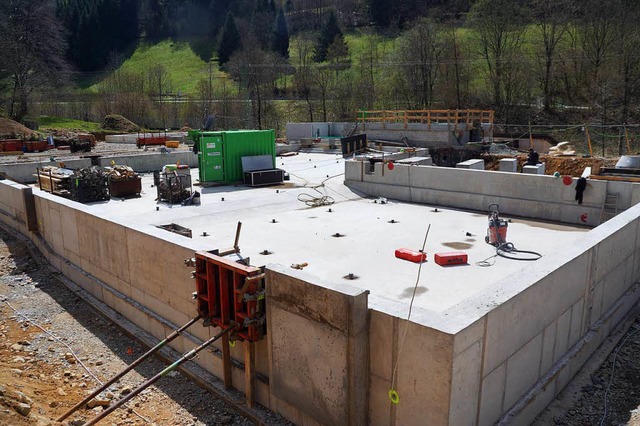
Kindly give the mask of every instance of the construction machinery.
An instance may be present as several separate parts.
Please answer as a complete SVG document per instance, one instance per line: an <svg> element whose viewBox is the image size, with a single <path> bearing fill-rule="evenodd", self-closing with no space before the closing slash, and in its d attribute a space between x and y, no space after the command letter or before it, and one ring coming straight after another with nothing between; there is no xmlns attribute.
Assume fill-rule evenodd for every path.
<svg viewBox="0 0 640 426"><path fill-rule="evenodd" d="M506 220L500 218L499 213L499 205L495 203L489 204L488 225L487 234L485 238L485 242L491 245L498 247L506 242L508 223Z"/></svg>

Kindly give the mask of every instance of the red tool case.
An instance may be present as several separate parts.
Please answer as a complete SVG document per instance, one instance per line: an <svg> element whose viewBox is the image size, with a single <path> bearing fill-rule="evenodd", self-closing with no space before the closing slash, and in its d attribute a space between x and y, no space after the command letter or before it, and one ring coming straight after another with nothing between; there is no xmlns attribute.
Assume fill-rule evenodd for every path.
<svg viewBox="0 0 640 426"><path fill-rule="evenodd" d="M434 260L438 265L443 266L465 264L468 262L468 255L463 252L448 252L444 253L436 253L434 256Z"/></svg>
<svg viewBox="0 0 640 426"><path fill-rule="evenodd" d="M395 250L395 256L398 258L411 261L411 262L420 263L426 261L426 257L427 257L426 253L414 250L404 248L400 248Z"/></svg>

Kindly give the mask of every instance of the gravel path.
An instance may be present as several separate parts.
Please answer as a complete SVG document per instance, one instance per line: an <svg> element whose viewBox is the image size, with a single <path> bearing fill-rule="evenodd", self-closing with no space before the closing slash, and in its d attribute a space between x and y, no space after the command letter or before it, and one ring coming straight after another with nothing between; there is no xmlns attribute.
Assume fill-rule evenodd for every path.
<svg viewBox="0 0 640 426"><path fill-rule="evenodd" d="M0 228L0 425L45 425L60 424L53 421L98 386L96 379L107 381L147 350L119 331L117 327L100 317L55 278L55 272L31 258L25 244ZM123 425L250 425L251 423L213 395L199 388L176 371L162 379L129 402L129 408L116 410L100 424ZM97 398L98 407L81 409L63 424L80 425L104 409L102 405L109 405L161 370L165 365L153 357ZM288 424L277 415L273 415L273 424ZM36 324L47 330L50 334L43 332Z"/></svg>

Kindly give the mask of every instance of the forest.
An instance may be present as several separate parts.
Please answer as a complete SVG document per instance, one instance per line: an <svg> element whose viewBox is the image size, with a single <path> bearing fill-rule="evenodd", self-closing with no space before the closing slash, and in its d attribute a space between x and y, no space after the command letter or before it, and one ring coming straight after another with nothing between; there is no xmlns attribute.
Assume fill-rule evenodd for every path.
<svg viewBox="0 0 640 426"><path fill-rule="evenodd" d="M495 109L497 124L563 124L589 122L603 125L639 122L640 82L640 2L629 0L151 0L6 0L0 6L0 113L20 121L44 114L98 121L107 113L119 113L149 128L179 127L188 122L197 128L207 115L214 114L220 127L283 128L287 121L353 121L358 110L441 109ZM136 54L164 44L171 47L165 56L134 68L129 63ZM170 61L180 46L194 56L176 65ZM197 65L196 76L180 77L179 69Z"/></svg>

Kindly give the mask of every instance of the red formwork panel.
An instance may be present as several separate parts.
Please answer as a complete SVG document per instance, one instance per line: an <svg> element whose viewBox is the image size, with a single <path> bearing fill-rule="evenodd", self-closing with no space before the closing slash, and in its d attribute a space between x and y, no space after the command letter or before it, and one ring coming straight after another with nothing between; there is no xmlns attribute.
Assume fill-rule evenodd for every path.
<svg viewBox="0 0 640 426"><path fill-rule="evenodd" d="M236 325L236 329L232 333L232 337L236 340L259 341L264 337L266 329L265 322L266 315L264 295L264 274L262 269L244 265L208 252L196 252L196 301L198 313L203 317L205 323L224 328L230 325Z"/></svg>
<svg viewBox="0 0 640 426"><path fill-rule="evenodd" d="M156 137L141 137L137 138L137 145L138 147L143 146L160 145L164 146L167 140L167 136L160 136Z"/></svg>

